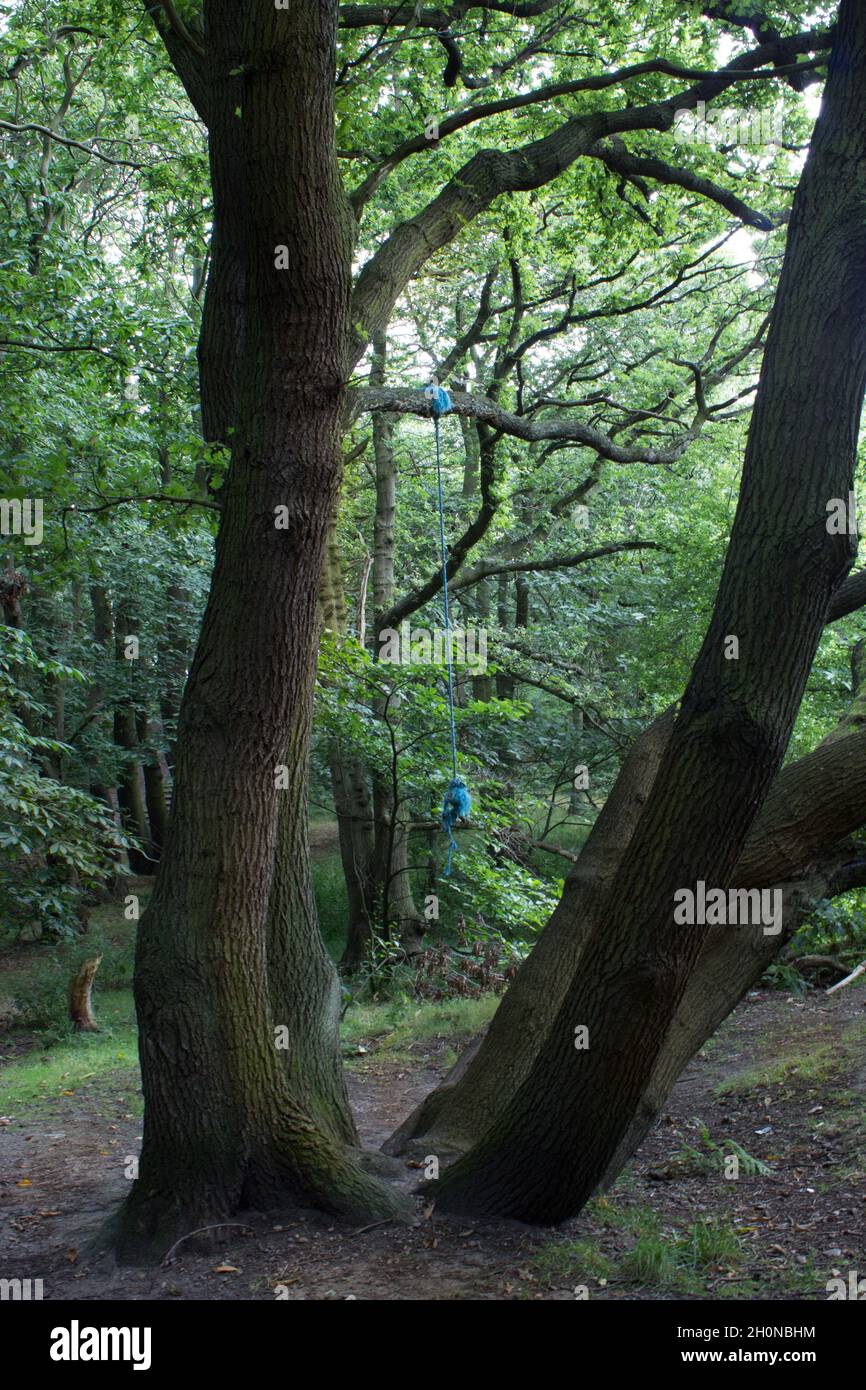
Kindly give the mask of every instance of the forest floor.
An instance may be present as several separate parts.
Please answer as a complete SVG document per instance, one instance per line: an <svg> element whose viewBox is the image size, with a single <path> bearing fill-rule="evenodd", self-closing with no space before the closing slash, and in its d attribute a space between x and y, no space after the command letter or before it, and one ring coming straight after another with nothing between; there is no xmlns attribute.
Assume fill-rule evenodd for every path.
<svg viewBox="0 0 866 1390"><path fill-rule="evenodd" d="M128 1189L124 1168L140 1146L141 1110L128 1033L132 1015L104 1013L110 1025L90 1071L49 1049L39 1094L21 1097L11 1079L33 1049L0 1040L0 1277L42 1278L46 1299L227 1299L522 1300L728 1298L735 1300L825 1299L828 1279L866 1266L866 989L854 985L829 997L817 990L798 998L771 990L752 993L687 1068L658 1124L614 1189L560 1229L534 1229L511 1222L446 1220L419 1197L417 1225L350 1229L314 1212L292 1209L275 1216L249 1213L210 1255L182 1245L158 1270L117 1269L109 1259L87 1255L88 1240ZM361 1015L346 1045L352 1097L365 1145L376 1148L448 1069L458 1048L493 1006L489 1000L462 1014L463 1032L453 1032L460 1010L442 1007L437 1031L433 1004L415 1011L427 1021L418 1037L404 1024L388 1028L395 1009ZM733 1141L741 1147L738 1179L725 1176L722 1165Z"/></svg>

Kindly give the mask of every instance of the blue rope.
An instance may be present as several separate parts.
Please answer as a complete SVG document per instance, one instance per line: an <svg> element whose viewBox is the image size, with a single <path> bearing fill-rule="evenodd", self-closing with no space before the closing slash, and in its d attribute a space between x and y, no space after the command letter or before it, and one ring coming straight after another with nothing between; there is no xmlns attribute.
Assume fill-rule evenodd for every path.
<svg viewBox="0 0 866 1390"><path fill-rule="evenodd" d="M452 403L448 392L437 385L428 389L434 423L440 544L446 635L446 656L451 749L452 777L445 794L441 822L449 838L448 858L444 876L450 876L453 852L459 848L453 834L455 820L467 817L471 808L471 800L465 783L457 774L457 751L450 612L444 518L444 508L439 421L441 416L451 410Z"/></svg>
<svg viewBox="0 0 866 1390"><path fill-rule="evenodd" d="M434 402L434 429L435 435L439 522L446 637L446 655L452 765L452 777L457 780L457 753L452 655L451 628L447 572L447 559L444 524L444 506L440 443L439 415L445 410L437 410Z"/></svg>

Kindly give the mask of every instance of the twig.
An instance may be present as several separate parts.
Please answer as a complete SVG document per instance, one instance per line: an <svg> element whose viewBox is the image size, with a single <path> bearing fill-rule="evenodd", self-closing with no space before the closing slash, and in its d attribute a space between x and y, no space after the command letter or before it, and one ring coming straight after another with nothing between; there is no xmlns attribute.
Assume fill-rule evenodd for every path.
<svg viewBox="0 0 866 1390"><path fill-rule="evenodd" d="M559 846L547 844L546 842L539 840L533 840L528 842L530 848L542 850L559 856L567 859L575 864L580 856Z"/></svg>
<svg viewBox="0 0 866 1390"><path fill-rule="evenodd" d="M171 1256L178 1247L185 1241L199 1234L213 1230L228 1227L238 1228L246 1231L252 1233L252 1228L243 1223L227 1222L229 1223L218 1223L203 1228L199 1228L181 1237L169 1250L163 1259L162 1264L167 1264Z"/></svg>
<svg viewBox="0 0 866 1390"><path fill-rule="evenodd" d="M389 1218L371 1224L356 1230L351 1233L353 1237L358 1236L374 1229L391 1224L393 1224L393 1218Z"/></svg>
<svg viewBox="0 0 866 1390"><path fill-rule="evenodd" d="M64 136L42 125L34 123L17 124L0 120L0 129L5 130L13 134L35 133L71 149L77 149L110 165L138 170L144 168L142 164L115 158L104 154L97 149L72 138Z"/></svg>

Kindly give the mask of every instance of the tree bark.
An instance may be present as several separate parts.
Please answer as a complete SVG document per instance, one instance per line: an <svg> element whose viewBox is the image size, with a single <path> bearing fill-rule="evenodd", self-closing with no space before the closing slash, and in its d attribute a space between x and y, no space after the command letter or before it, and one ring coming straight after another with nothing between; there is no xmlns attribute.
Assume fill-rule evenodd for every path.
<svg viewBox="0 0 866 1390"><path fill-rule="evenodd" d="M725 888L731 884L746 837L783 758L831 599L855 557L852 544L827 532L827 502L851 491L866 370L866 159L866 12L850 0L843 0L822 108L792 211L788 243L748 440L738 509L710 628L692 672L650 799L547 1038L523 1084L480 1142L446 1171L434 1190L445 1209L502 1214L540 1222L561 1221L578 1211L601 1181L632 1123L703 945L704 933L674 921L674 893L699 881ZM577 1027L588 1029L589 1048L574 1047ZM739 641L734 659L729 638Z"/></svg>
<svg viewBox="0 0 866 1390"><path fill-rule="evenodd" d="M92 990L94 979L102 957L98 956L85 962L71 979L68 992L69 1006L69 1015L76 1032L99 1032L92 1006Z"/></svg>
<svg viewBox="0 0 866 1390"><path fill-rule="evenodd" d="M346 376L351 243L333 144L333 81L337 8L333 0L295 0L289 11L211 0L205 6L205 37L212 94L210 144L218 221L230 207L243 221L244 318L236 363L230 463L211 590L180 713L174 802L169 832L152 899L139 928L135 987L146 1115L139 1177L117 1221L113 1239L123 1259L151 1258L181 1233L224 1219L247 1204L271 1205L292 1194L338 1214L387 1216L401 1209L397 1197L372 1177L350 1146L344 1095L331 1081L337 1064L332 991L320 960L298 959L315 919L305 858L299 857L316 656L317 600L325 540L339 484L339 427ZM298 1037L317 1029L321 1065L307 1076ZM312 1004L291 1033L291 1012L313 972ZM204 339L202 368L209 372L213 341ZM233 314L223 314L222 333L238 333ZM278 269L278 246L287 247L290 270ZM288 1062L278 1032L290 1027Z"/></svg>

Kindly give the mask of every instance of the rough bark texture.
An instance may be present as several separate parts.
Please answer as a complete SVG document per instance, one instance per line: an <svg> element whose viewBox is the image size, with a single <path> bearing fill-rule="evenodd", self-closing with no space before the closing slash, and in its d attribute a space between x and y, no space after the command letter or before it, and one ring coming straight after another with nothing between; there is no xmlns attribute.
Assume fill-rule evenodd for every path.
<svg viewBox="0 0 866 1390"><path fill-rule="evenodd" d="M446 1171L436 1190L445 1208L503 1214L539 1221L559 1221L578 1211L602 1178L632 1123L706 936L673 920L674 893L699 881L729 887L749 830L781 763L831 600L854 558L850 540L826 532L827 501L852 489L866 362L866 11L843 0L822 109L792 212L787 248L747 446L739 504L712 621L690 679L651 797L552 1027L527 1078L481 1142ZM589 1049L574 1049L577 1026L589 1028ZM730 635L739 641L738 659L731 659Z"/></svg>
<svg viewBox="0 0 866 1390"><path fill-rule="evenodd" d="M316 604L324 545L339 482L338 433L345 379L351 247L333 147L332 101L336 7L332 0L296 0L289 11L211 0L205 6L211 154L219 220L228 201L243 220L244 318L237 349L231 460L211 590L180 713L173 814L153 898L141 922L136 963L136 991L145 1110L140 1176L118 1220L115 1242L123 1258L150 1257L178 1234L224 1218L246 1204L271 1204L292 1193L339 1213L391 1215L398 1203L341 1140L352 1133L341 1085L334 1082L333 990L321 960L296 959L314 917L305 858L299 859L317 636ZM323 1057L316 1075L300 1077L305 1057L279 1050L274 1030L289 1023L307 980L312 996L288 1052L317 1022ZM288 246L290 271L275 268L275 247ZM236 336L239 324L226 312L221 330ZM290 842L277 857L280 817ZM276 527L277 508L287 508L288 526Z"/></svg>
<svg viewBox="0 0 866 1390"><path fill-rule="evenodd" d="M92 1005L92 990L94 979L102 957L100 956L86 961L71 979L68 993L69 1015L76 1032L99 1032Z"/></svg>
<svg viewBox="0 0 866 1390"><path fill-rule="evenodd" d="M562 898L470 1058L464 1054L444 1084L436 1089L393 1135L386 1146L387 1152L404 1153L413 1139L440 1155L463 1151L486 1132L529 1071L578 963L587 935L599 919L601 906L645 805L673 725L672 709L648 727L631 747L616 782L595 823L575 867L566 879Z"/></svg>
<svg viewBox="0 0 866 1390"><path fill-rule="evenodd" d="M780 773L748 837L734 880L755 887L781 887L785 895L784 931L776 937L750 930L708 929L705 945L675 1016L636 1115L604 1177L608 1184L633 1154L686 1063L777 956L805 916L820 899L846 890L864 869L863 850L839 842L866 823L866 732L850 727L859 700L815 750ZM605 894L623 858L656 775L674 722L672 711L650 726L632 747L613 790L565 887L563 899L484 1034L465 1052L444 1083L423 1102L385 1146L389 1153L432 1152L442 1155L464 1152L486 1131L529 1072L577 966L587 935L598 921Z"/></svg>

